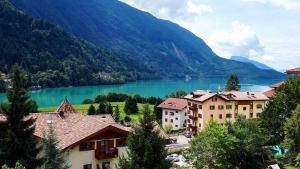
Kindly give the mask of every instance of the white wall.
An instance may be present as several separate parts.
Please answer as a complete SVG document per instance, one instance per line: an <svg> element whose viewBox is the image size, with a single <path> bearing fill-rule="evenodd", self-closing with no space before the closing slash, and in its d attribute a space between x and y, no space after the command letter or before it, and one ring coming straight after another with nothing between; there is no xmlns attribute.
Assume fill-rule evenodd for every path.
<svg viewBox="0 0 300 169"><path fill-rule="evenodd" d="M173 110L167 109L163 109L162 112L162 125L165 130L165 126L170 123L173 125L173 130L178 130L176 129L184 128L184 125L183 127L186 118L185 114L187 110L188 109L184 109L180 111ZM173 113L175 115L170 115ZM173 120L173 123L170 121ZM166 120L167 118L167 122Z"/></svg>

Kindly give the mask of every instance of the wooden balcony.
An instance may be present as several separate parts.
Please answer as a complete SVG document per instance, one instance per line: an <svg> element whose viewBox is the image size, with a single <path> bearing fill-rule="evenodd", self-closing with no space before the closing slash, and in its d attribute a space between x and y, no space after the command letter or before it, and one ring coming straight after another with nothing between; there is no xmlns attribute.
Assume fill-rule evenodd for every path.
<svg viewBox="0 0 300 169"><path fill-rule="evenodd" d="M192 121L197 121L198 119L197 115L189 115L189 119L194 120Z"/></svg>
<svg viewBox="0 0 300 169"><path fill-rule="evenodd" d="M189 110L190 110L194 112L198 112L198 110L197 106L189 106Z"/></svg>
<svg viewBox="0 0 300 169"><path fill-rule="evenodd" d="M97 160L101 160L114 158L118 157L118 150L115 146L114 148L109 148L109 149L105 151L98 149L95 150L95 157Z"/></svg>

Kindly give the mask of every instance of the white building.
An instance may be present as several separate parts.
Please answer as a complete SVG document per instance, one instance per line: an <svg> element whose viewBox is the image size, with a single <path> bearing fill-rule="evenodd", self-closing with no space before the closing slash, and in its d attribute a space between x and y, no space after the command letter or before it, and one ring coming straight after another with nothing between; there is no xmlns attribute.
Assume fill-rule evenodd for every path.
<svg viewBox="0 0 300 169"><path fill-rule="evenodd" d="M173 128L173 130L176 130L181 128L185 128L185 124L187 108L187 101L184 99L172 98L168 98L157 107L162 108L162 125L164 129L167 124L172 124Z"/></svg>

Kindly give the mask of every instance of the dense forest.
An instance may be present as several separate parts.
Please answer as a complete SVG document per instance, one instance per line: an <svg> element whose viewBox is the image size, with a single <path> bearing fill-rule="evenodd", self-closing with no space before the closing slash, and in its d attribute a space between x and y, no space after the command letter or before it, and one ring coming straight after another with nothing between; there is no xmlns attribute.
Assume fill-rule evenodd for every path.
<svg viewBox="0 0 300 169"><path fill-rule="evenodd" d="M50 87L86 85L117 83L122 83L128 81L140 79L156 78L156 73L151 71L150 67L134 60L124 54L120 54L113 51L97 47L92 44L77 38L71 34L66 32L58 26L51 24L46 21L40 19L36 19L27 15L23 12L19 10L7 0L0 0L0 67L1 73L7 74L12 66L17 63L23 67L27 73L27 77L32 86Z"/></svg>
<svg viewBox="0 0 300 169"><path fill-rule="evenodd" d="M181 78L187 75L191 77L227 77L231 74L236 74L241 78L282 78L284 74L271 70L263 70L256 67L250 63L243 63L219 57L203 40L181 26L166 20L159 19L146 12L141 11L117 0L60 0L59 3L53 3L53 0L11 0L17 7L25 11L29 15L47 20L60 26L69 32L98 46L126 53L131 58L151 66L152 70L159 73L162 77Z"/></svg>

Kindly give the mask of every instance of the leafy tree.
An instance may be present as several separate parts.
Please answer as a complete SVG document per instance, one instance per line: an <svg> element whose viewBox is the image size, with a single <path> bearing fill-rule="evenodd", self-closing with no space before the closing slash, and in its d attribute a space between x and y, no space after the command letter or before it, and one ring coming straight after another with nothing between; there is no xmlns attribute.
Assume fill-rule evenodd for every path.
<svg viewBox="0 0 300 169"><path fill-rule="evenodd" d="M86 99L81 103L84 104L94 104L95 103L94 100L90 99Z"/></svg>
<svg viewBox="0 0 300 169"><path fill-rule="evenodd" d="M58 149L58 141L56 137L52 126L50 124L48 133L45 136L43 140L42 138L42 143L44 151L44 161L42 167L41 165L41 169L66 169L70 168L67 164L63 156L63 152Z"/></svg>
<svg viewBox="0 0 300 169"><path fill-rule="evenodd" d="M136 100L131 97L129 97L126 101L125 103L124 110L125 113L130 114L138 113L138 108Z"/></svg>
<svg viewBox="0 0 300 169"><path fill-rule="evenodd" d="M177 91L170 94L171 95L165 96L168 98L184 98L187 94L185 91L181 90L177 90Z"/></svg>
<svg viewBox="0 0 300 169"><path fill-rule="evenodd" d="M238 79L237 75L233 74L231 74L228 79L226 85L225 90L228 91L239 91L240 89L239 79Z"/></svg>
<svg viewBox="0 0 300 169"><path fill-rule="evenodd" d="M289 161L294 161L298 153L299 155L300 151L300 105L298 105L296 109L293 111L291 116L284 124L284 134L285 132L284 145L289 148L288 149L292 159Z"/></svg>
<svg viewBox="0 0 300 169"><path fill-rule="evenodd" d="M41 163L41 159L37 157L41 149L33 136L34 130L34 119L28 117L30 112L32 108L30 103L29 96L27 90L26 82L24 73L20 66L16 65L12 68L11 78L11 88L8 89L7 92L8 103L2 104L0 108L2 113L6 117L6 121L0 123L0 163L6 164L10 167L13 167L18 161L27 168L33 169L38 167Z"/></svg>
<svg viewBox="0 0 300 169"><path fill-rule="evenodd" d="M113 112L113 108L109 102L106 104L106 114L111 114L112 116Z"/></svg>
<svg viewBox="0 0 300 169"><path fill-rule="evenodd" d="M208 124L204 131L198 134L198 136L190 142L191 146L190 150L187 151L184 155L188 161L192 163L196 168L201 168L222 169L233 169L234 165L232 163L232 157L234 154L234 147L237 142L236 138L228 132L227 126L222 126L215 121L211 120Z"/></svg>
<svg viewBox="0 0 300 169"><path fill-rule="evenodd" d="M106 104L104 102L100 102L100 104L99 105L96 113L99 114L106 114Z"/></svg>
<svg viewBox="0 0 300 169"><path fill-rule="evenodd" d="M124 118L125 123L126 122L130 122L132 120L130 116L126 115Z"/></svg>
<svg viewBox="0 0 300 169"><path fill-rule="evenodd" d="M106 102L107 100L107 96L105 95L97 95L95 99L95 103L97 103Z"/></svg>
<svg viewBox="0 0 300 169"><path fill-rule="evenodd" d="M165 125L165 130L167 133L171 133L173 129L173 125L170 123L169 123Z"/></svg>
<svg viewBox="0 0 300 169"><path fill-rule="evenodd" d="M17 162L14 168L11 168L6 165L2 166L2 169L27 169L25 167L18 162Z"/></svg>
<svg viewBox="0 0 300 169"><path fill-rule="evenodd" d="M143 112L143 118L139 120L139 125L136 125L133 130L129 135L127 143L128 149L129 150L127 158L121 158L119 162L119 168L122 169L169 169L171 166L170 162L166 160L167 153L165 147L166 141L161 138L157 132L153 130L154 124L154 117L149 107L149 105L145 105Z"/></svg>
<svg viewBox="0 0 300 169"><path fill-rule="evenodd" d="M300 104L300 78L295 76L291 76L281 87L279 87L273 97L271 98L270 99L262 113L259 119L259 125L267 131L270 136L270 140L268 144L273 145L279 145L284 139L285 134L284 133L284 124L286 120L287 119L291 117L292 111L296 108L297 104Z"/></svg>
<svg viewBox="0 0 300 169"><path fill-rule="evenodd" d="M88 110L88 115L95 115L96 113L96 109L93 104L91 104Z"/></svg>
<svg viewBox="0 0 300 169"><path fill-rule="evenodd" d="M6 91L6 88L7 86L5 82L1 77L0 79L0 91L1 93Z"/></svg>
<svg viewBox="0 0 300 169"><path fill-rule="evenodd" d="M263 148L268 140L268 137L266 137L265 132L259 128L256 121L251 121L246 119L246 117L239 115L234 123L227 123L229 134L233 135L237 140L236 139L236 144L234 146L234 152L231 159L233 159L232 162L237 168L245 169L256 168L264 168L263 157L267 157L269 152L264 148Z"/></svg>
<svg viewBox="0 0 300 169"><path fill-rule="evenodd" d="M120 120L120 113L119 106L117 105L114 112L113 117L116 122L119 122Z"/></svg>

